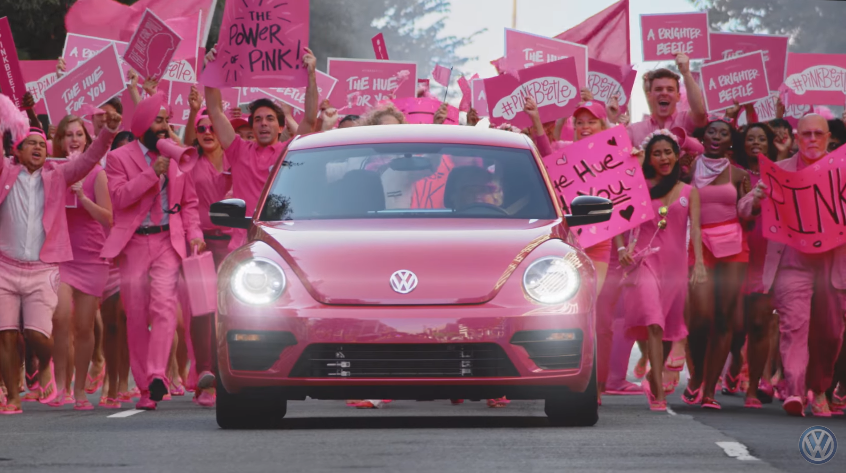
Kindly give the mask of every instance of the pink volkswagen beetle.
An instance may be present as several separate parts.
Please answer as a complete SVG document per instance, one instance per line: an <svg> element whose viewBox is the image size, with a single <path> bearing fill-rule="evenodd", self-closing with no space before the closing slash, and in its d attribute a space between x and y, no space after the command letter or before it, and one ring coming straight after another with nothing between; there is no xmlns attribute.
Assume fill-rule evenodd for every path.
<svg viewBox="0 0 846 473"><path fill-rule="evenodd" d="M316 399L545 399L545 412L554 425L593 425L598 421L594 326L595 280L593 264L580 249L569 227L608 221L613 207L609 200L584 196L571 201L570 215L564 215L534 145L527 136L502 131L453 126L407 125L352 128L296 138L276 164L253 217L246 217L245 202L233 198L213 205L210 214L217 225L249 229L248 243L231 254L221 266L218 278L217 351L218 371L217 423L223 428L276 426L285 415L288 400Z"/></svg>

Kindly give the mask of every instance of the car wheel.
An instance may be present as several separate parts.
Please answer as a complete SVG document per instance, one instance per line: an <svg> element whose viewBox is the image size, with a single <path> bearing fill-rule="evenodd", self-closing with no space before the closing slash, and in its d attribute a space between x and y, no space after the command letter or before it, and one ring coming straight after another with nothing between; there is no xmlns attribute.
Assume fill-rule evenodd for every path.
<svg viewBox="0 0 846 473"><path fill-rule="evenodd" d="M598 422L597 378L595 365L592 375L586 390L582 393L575 393L563 389L558 395L545 399L545 412L551 424L557 426L579 427L592 426Z"/></svg>
<svg viewBox="0 0 846 473"><path fill-rule="evenodd" d="M287 401L277 397L227 393L218 373L218 379L216 391L216 416L217 424L223 429L250 429L273 428L280 426L287 410Z"/></svg>

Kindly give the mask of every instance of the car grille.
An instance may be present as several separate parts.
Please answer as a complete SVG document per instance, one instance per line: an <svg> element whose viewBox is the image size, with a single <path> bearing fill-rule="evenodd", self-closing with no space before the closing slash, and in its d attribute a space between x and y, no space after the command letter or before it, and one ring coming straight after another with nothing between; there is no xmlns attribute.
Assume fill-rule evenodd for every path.
<svg viewBox="0 0 846 473"><path fill-rule="evenodd" d="M290 377L329 378L449 378L472 377L504 377L519 376L517 371L501 347L493 343L469 344L312 344L306 348L291 373Z"/></svg>
<svg viewBox="0 0 846 473"><path fill-rule="evenodd" d="M546 339L553 333L558 333L567 331L547 330L545 331L525 331L514 334L510 344L522 346L527 352L531 360L542 370L576 369L580 368L583 337L581 330L573 331L574 340L550 340Z"/></svg>

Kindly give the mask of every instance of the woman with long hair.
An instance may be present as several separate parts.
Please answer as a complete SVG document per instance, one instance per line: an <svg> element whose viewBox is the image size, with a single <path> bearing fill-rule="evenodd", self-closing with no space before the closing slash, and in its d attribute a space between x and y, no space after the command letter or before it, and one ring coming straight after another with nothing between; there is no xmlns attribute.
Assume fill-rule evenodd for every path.
<svg viewBox="0 0 846 473"><path fill-rule="evenodd" d="M699 216L700 206L698 190L680 181L680 148L676 137L667 130L660 130L646 137L642 146L645 152L642 168L650 190L655 217L629 232L627 241L619 234L614 240L618 250L620 265L625 268L619 305L619 309L625 313L625 333L637 340L647 340L647 355L652 368L645 376L642 387L652 411L665 411L667 406L663 384L663 367L672 347L672 342L684 339L687 335L684 317L685 302L688 290L688 280L695 287L702 284L707 277L703 261ZM686 260L688 219L695 263L691 275L686 266L678 262Z"/></svg>

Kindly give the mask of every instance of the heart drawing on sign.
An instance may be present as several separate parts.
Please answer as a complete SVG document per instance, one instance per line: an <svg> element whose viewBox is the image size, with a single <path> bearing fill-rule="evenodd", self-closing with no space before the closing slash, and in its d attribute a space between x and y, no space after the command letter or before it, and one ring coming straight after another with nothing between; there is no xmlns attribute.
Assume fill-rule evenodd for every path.
<svg viewBox="0 0 846 473"><path fill-rule="evenodd" d="M633 177L634 176L635 176L637 168L626 169L626 174Z"/></svg>
<svg viewBox="0 0 846 473"><path fill-rule="evenodd" d="M617 146L616 138L614 137L611 138L611 139L607 141L607 144L613 146Z"/></svg>
<svg viewBox="0 0 846 473"><path fill-rule="evenodd" d="M560 165L566 165L567 161L566 155L562 155L556 162L556 165L562 166Z"/></svg>
<svg viewBox="0 0 846 473"><path fill-rule="evenodd" d="M634 206L631 205L626 208L620 211L619 214L629 222L635 210Z"/></svg>

